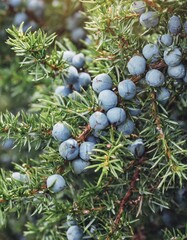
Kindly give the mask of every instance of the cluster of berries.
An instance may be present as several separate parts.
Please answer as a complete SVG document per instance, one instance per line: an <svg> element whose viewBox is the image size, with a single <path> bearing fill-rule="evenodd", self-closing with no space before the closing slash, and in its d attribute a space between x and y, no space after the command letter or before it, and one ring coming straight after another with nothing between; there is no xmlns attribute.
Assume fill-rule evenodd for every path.
<svg viewBox="0 0 187 240"><path fill-rule="evenodd" d="M142 54L133 56L128 62L127 67L131 75L136 76L140 75L145 74L145 81L148 86L157 88L157 99L161 104L165 105L168 101L171 94L170 90L166 87L167 83L166 79L172 78L176 81L187 83L187 73L186 66L182 63L183 55L183 51L180 47L176 45L175 41L176 37L182 30L182 25L179 16L172 16L169 21L168 24L169 33L159 36L156 44L149 43L144 46L142 50ZM159 68L161 69L154 69L159 62L163 63ZM186 34L185 26L186 22L184 25L184 33Z"/></svg>
<svg viewBox="0 0 187 240"><path fill-rule="evenodd" d="M1 1L0 4L0 10L1 8L8 9L10 9L13 14L14 14L13 19L13 25L19 27L22 22L24 22L23 29L24 33L29 27L32 27L31 30L34 31L39 27L43 26L44 22L45 9L47 8L46 2L43 0L7 0L3 2L2 3L2 8L1 6ZM90 40L87 35L86 31L84 30L82 26L84 21L84 18L80 11L77 11L71 15L66 17L63 27L67 33L69 33L71 39L74 43L79 44L81 40L83 40L89 44ZM57 0L53 0L51 1L50 1L53 7L56 8L62 7L62 2Z"/></svg>
<svg viewBox="0 0 187 240"><path fill-rule="evenodd" d="M81 93L82 89L86 89L91 83L91 79L90 75L86 72L84 72L82 71L85 63L85 58L84 54L80 53L77 54L72 51L65 51L63 55L63 59L70 65L67 71L66 75L63 75L65 85L59 86L55 89L55 94L59 95L63 97L69 96L69 95L73 93L74 90Z"/></svg>
<svg viewBox="0 0 187 240"><path fill-rule="evenodd" d="M127 117L127 113L123 108L118 106L119 102L118 98L121 97L124 101L128 101L133 99L136 95L136 86L131 79L126 79L122 81L118 84L118 91L116 94L112 89L112 81L111 77L107 74L100 74L94 78L92 82L92 87L94 91L98 94L98 103L102 110L94 112L90 117L89 122L90 126L95 132L106 129L110 125L115 126L118 132L123 134L128 135L132 134L135 128L135 124L131 119ZM128 148L133 155L137 157L141 157L144 152L144 145L142 139L138 139L132 143Z"/></svg>
<svg viewBox="0 0 187 240"><path fill-rule="evenodd" d="M86 171L86 167L90 165L90 156L93 152L96 142L95 138L92 136L88 137L87 140L80 144L80 146L79 146L77 141L76 140L72 138L72 136L71 131L66 122L61 123L59 122L53 126L52 135L53 137L61 143L59 147L59 152L65 161L66 160L70 161L72 163L72 167L75 174L80 174ZM66 183L64 179L61 175L57 174L56 174L49 176L47 179L47 188L51 190L52 192L57 193L61 191L66 187ZM66 235L68 240L78 240L82 239L83 233L82 229L78 226L74 220L71 220L71 221L67 219L68 231L67 229Z"/></svg>
<svg viewBox="0 0 187 240"><path fill-rule="evenodd" d="M90 156L95 146L95 143L90 141L85 141L79 145L77 141L73 138L69 127L68 128L67 123L61 123L59 122L53 126L52 136L60 142L59 151L60 154L63 158L65 160L71 161L72 163L73 170L75 174L79 174L85 171L85 168L90 165Z"/></svg>
<svg viewBox="0 0 187 240"><path fill-rule="evenodd" d="M70 36L72 41L77 44L78 43L82 40L89 41L89 37L88 39L86 32L81 26L84 20L83 16L79 10L72 15L67 18L66 21L65 25L67 30L68 31L70 32Z"/></svg>
<svg viewBox="0 0 187 240"><path fill-rule="evenodd" d="M30 27L32 27L32 30L36 30L38 27L37 21L41 21L41 20L43 17L45 8L45 4L43 0L29 0L25 2L26 1L18 0L8 0L7 3L13 10L15 13L13 21L13 24L18 27L23 22L24 22L23 31L25 31ZM23 5L25 8L25 10L23 12L22 9ZM30 17L32 14L32 18ZM36 19L38 20L36 21L35 21Z"/></svg>
<svg viewBox="0 0 187 240"><path fill-rule="evenodd" d="M140 24L147 29L152 28L158 25L159 21L159 15L157 12L153 11L146 11L146 5L145 1L134 1L131 5L131 11L139 15L140 15L139 20ZM171 17L168 23L169 25L169 29L170 33L175 35L181 32L182 28L181 22L179 17L178 16L175 16ZM185 21L184 26L184 30L187 34L187 21ZM165 38L164 36L163 40Z"/></svg>
<svg viewBox="0 0 187 240"><path fill-rule="evenodd" d="M153 11L146 11L146 3L143 1L134 1L131 6L131 11L135 13L140 15L139 21L142 26L146 28L151 28L156 26L159 22L159 18L157 12Z"/></svg>
<svg viewBox="0 0 187 240"><path fill-rule="evenodd" d="M99 132L110 127L110 125L114 126L118 132L128 136L133 133L135 129L135 124L132 116L140 114L141 110L137 109L126 110L120 102L136 101L137 87L132 78L128 78L119 82L117 89L113 87L113 82L111 78L108 74L104 73L97 75L91 82L91 76L87 73L82 71L85 63L85 57L82 53L76 54L71 51L64 51L63 58L70 66L64 78L65 85L56 87L55 93L64 97L69 96L74 90L79 92L91 85L93 89L98 95L98 104L100 108L90 115L89 120L89 125L92 129L93 135L91 135L83 142L80 145L77 140L73 138L70 126L65 122L58 122L53 126L52 135L59 143L59 154L63 159L72 163L72 167L75 174L82 174L90 164L90 158L93 153L98 141ZM140 76L142 79L145 75L145 85L155 89L157 101L164 105L167 103L170 98L171 92L167 85L166 79L170 79L187 83L187 69L183 61L183 51L176 44L175 38L183 31L187 35L187 21L182 25L179 16L173 16L169 19L168 26L169 33L159 36L157 43L150 43L145 45L142 50L142 53L134 56L128 61L127 66L128 72L134 77ZM136 1L130 6L133 12L140 14L140 23L147 28L154 27L158 24L159 20L156 12L146 12L146 4L142 1ZM66 183L63 177L57 173L47 178L47 186L52 192L57 193L65 189ZM136 157L141 157L145 151L145 147L142 139L138 138L128 146L128 150ZM82 240L83 232L76 223L69 226L67 233L68 240ZM16 172L12 174L13 178L22 182L30 181L27 176ZM162 61L162 66L158 69L154 66Z"/></svg>

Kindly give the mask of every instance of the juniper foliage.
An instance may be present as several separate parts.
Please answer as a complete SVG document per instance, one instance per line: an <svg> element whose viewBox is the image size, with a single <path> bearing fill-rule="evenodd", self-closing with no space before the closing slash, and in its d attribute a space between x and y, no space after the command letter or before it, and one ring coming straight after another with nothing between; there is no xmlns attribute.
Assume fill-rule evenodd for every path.
<svg viewBox="0 0 187 240"><path fill-rule="evenodd" d="M87 45L82 51L92 61L87 61L84 70L92 75L92 80L97 74L104 73L109 74L113 81L113 90L117 92L117 86L120 81L130 78L140 87L135 100L125 101L119 97L119 105L125 109L129 118L133 120L136 126L135 133L127 136L120 133L116 130L116 126L111 125L99 135L101 141L97 143L91 158L91 165L87 168L87 172L78 176L73 173L72 165L61 157L58 152L59 143L53 139L51 132L54 124L60 121L66 121L71 129L73 138L80 144L93 132L89 125L89 116L99 109L98 98L91 86L80 93L76 92L73 98L54 95L55 86L60 85L64 82L64 76L67 72L68 65L63 59L63 54L66 49L77 51L75 46L67 39L57 39L55 34L46 34L43 30L22 32L23 24L18 29L14 27L7 30L9 37L7 43L20 58L21 65L25 71L33 77L31 81L44 81L47 85L47 91L40 92L39 98L35 99L28 112L21 111L15 115L10 112L1 113L0 126L1 139L13 138L15 142L15 147L19 147L20 151L26 147L30 151L37 151L38 155L30 159L23 155L20 163L14 165L14 170L26 174L28 178L28 183L18 182L11 177L12 172L1 169L0 184L0 222L2 226L6 224L7 219L14 213L19 217L24 214L27 220L25 235L28 239L53 240L66 239L67 224L66 219L68 215L72 216L84 231L84 239L140 239L149 238L156 233L158 239L185 239L187 235L185 227L186 223L184 210L186 206L181 207L177 199L177 192L186 187L187 173L186 159L187 155L186 126L184 122L186 115L182 113L186 110L187 104L186 85L181 82L175 83L171 77L167 79L167 86L170 90L171 96L167 104L163 105L158 102L156 96L157 90L144 84L141 80L146 75L131 77L127 69L127 62L134 55L141 55L143 46L149 42L154 43L160 35L168 32L167 25L168 19L174 14L180 16L182 22L186 20L185 10L187 6L186 1L152 1L146 0L147 9L158 12L159 20L158 26L150 29L143 28L139 23L139 14L134 13L129 9L133 1L124 1L82 0L88 20L85 27L89 33L92 39L91 45ZM52 193L46 186L46 178L53 174L62 174L68 184L65 190L56 194ZM179 222L174 224L175 228L162 228L161 214L167 209L175 209L175 216L182 216ZM128 145L138 138L142 138L145 145L145 153L140 157L135 157L128 149ZM174 43L183 50L183 61L186 65L186 36L183 31L180 35L174 36ZM148 62L148 69L164 69L165 66L161 58L156 64ZM141 114L137 116L131 116L129 108L141 108ZM181 122L177 121L172 117L177 109ZM151 233L146 226L154 226L156 230ZM95 226L96 230L91 232L91 226Z"/></svg>

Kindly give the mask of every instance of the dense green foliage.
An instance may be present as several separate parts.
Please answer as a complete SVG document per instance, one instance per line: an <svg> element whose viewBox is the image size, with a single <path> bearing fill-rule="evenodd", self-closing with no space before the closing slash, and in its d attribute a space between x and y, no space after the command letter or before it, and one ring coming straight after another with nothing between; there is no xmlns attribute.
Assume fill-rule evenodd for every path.
<svg viewBox="0 0 187 240"><path fill-rule="evenodd" d="M123 1L83 0L81 4L87 17L86 28L92 40L91 44L81 43L81 50L66 38L62 38L53 33L47 33L43 30L23 32L23 23L19 28L13 27L7 30L9 37L6 42L19 58L21 67L17 73L17 64L11 66L12 72L4 73L8 70L1 69L1 74L6 76L5 83L12 77L16 82L18 72L23 80L9 85L13 95L13 99L28 99L19 105L21 110L9 108L10 112L2 110L0 121L0 135L2 140L10 138L14 140L14 147L19 149L22 154L21 159L11 165L11 169L1 169L0 184L0 223L2 227L6 225L10 217L15 216L21 217L23 222L27 222L24 228L26 239L55 240L66 239L67 223L67 215L72 216L84 231L84 239L154 239L186 239L187 235L186 226L187 217L185 200L179 199L180 191L185 190L187 177L187 143L186 139L187 133L186 117L187 101L187 85L183 82L175 82L173 78L167 76L167 86L171 93L168 104L163 105L157 101L156 95L158 90L145 84L145 74L138 76L130 76L126 64L133 55L141 55L142 49L147 43L154 43L160 35L168 32L168 20L174 14L180 17L183 24L186 19L186 1L153 1L145 0L148 10L156 11L159 17L159 22L158 26L148 29L143 28L139 22L139 14L133 13L130 8L132 1ZM86 172L79 175L74 174L71 163L60 156L58 150L59 144L51 135L53 127L57 122L66 121L72 132L72 136L80 143L84 142L88 135L94 133L89 124L89 116L98 110L102 111L99 105L98 98L91 86L81 92L74 92L73 96L64 97L54 94L55 88L63 84L69 65L63 58L64 50L70 50L84 53L86 62L82 71L89 73L93 79L97 74L106 73L110 75L113 81L113 90L119 95L117 89L119 82L129 77L140 89L134 99L130 101L125 101L119 96L119 106L125 109L127 115L135 124L135 131L128 136L118 132L115 125L111 125L102 132L98 133L100 140L96 145L91 158L91 163ZM64 190L56 194L46 187L46 179L53 174L61 174L65 179L67 186ZM183 31L174 37L174 44L182 50L183 62L186 67L187 59L187 34ZM129 151L128 146L137 138L142 138L145 146L145 153L140 157L136 157ZM163 58L155 63L147 62L147 69L160 69L167 75ZM12 178L12 172L18 172L28 175L28 182L19 182ZM133 107L141 109L141 114L137 116L132 115L130 111ZM166 214L171 214L169 225L164 219ZM6 88L6 84L2 82L2 88ZM161 46L160 53L166 49ZM90 230L94 225L95 231Z"/></svg>

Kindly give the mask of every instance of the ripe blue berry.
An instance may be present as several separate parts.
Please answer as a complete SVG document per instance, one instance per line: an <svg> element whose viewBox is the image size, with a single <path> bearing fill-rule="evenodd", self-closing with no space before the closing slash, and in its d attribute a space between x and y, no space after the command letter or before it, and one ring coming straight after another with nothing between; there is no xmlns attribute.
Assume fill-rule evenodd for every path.
<svg viewBox="0 0 187 240"><path fill-rule="evenodd" d="M85 58L83 54L82 53L78 53L80 54L75 54L77 55L73 56L72 61L72 65L78 69L83 67L85 63Z"/></svg>
<svg viewBox="0 0 187 240"><path fill-rule="evenodd" d="M180 23L180 19L179 17L174 15L174 16L171 17L168 22L168 27L170 32L175 35L181 32L182 28L181 21Z"/></svg>
<svg viewBox="0 0 187 240"><path fill-rule="evenodd" d="M65 22L65 26L67 30L71 31L77 27L77 26L76 22L72 16L71 16L67 18Z"/></svg>
<svg viewBox="0 0 187 240"><path fill-rule="evenodd" d="M76 20L77 26L81 24L82 21L83 23L83 15L81 11L79 11L81 10L77 11L73 14L73 18Z"/></svg>
<svg viewBox="0 0 187 240"><path fill-rule="evenodd" d="M74 173L78 175L79 174L84 173L82 172L86 172L87 169L84 169L90 165L90 162L89 161L85 161L80 158L76 159L72 161L72 166Z"/></svg>
<svg viewBox="0 0 187 240"><path fill-rule="evenodd" d="M78 80L81 86L84 87L88 87L89 84L90 86L91 82L91 78L89 74L85 72L81 72L80 74L79 72L79 79Z"/></svg>
<svg viewBox="0 0 187 240"><path fill-rule="evenodd" d="M82 229L81 229L76 225L69 227L66 233L67 239L70 240L81 240L83 235L83 233Z"/></svg>
<svg viewBox="0 0 187 240"><path fill-rule="evenodd" d="M157 45L155 44L149 44L145 45L142 51L144 57L148 60L150 60L151 63L158 61L159 57L159 49Z"/></svg>
<svg viewBox="0 0 187 240"><path fill-rule="evenodd" d="M109 90L104 90L100 92L98 97L99 105L106 111L116 106L117 106L117 102L118 102L117 96L113 91Z"/></svg>
<svg viewBox="0 0 187 240"><path fill-rule="evenodd" d="M139 75L144 73L146 68L146 61L143 57L139 56L133 56L129 61L127 65L128 71L129 71L131 75Z"/></svg>
<svg viewBox="0 0 187 240"><path fill-rule="evenodd" d="M95 146L95 143L86 141L84 142L80 145L80 152L79 154L82 160L83 159L84 161L88 161L90 159L90 155L93 154L93 150Z"/></svg>
<svg viewBox="0 0 187 240"><path fill-rule="evenodd" d="M55 94L58 95L63 96L61 97L65 97L72 93L72 89L68 86L58 86L55 90Z"/></svg>
<svg viewBox="0 0 187 240"><path fill-rule="evenodd" d="M68 51L68 50L63 53L63 58L67 63L71 65L72 64L72 60L75 55L75 53L71 51Z"/></svg>
<svg viewBox="0 0 187 240"><path fill-rule="evenodd" d="M97 144L99 140L99 139L92 135L89 135L86 139L86 141L91 142L95 144Z"/></svg>
<svg viewBox="0 0 187 240"><path fill-rule="evenodd" d="M167 88L163 87L160 89L159 89L156 95L157 101L164 105L166 104L170 97L170 92Z"/></svg>
<svg viewBox="0 0 187 240"><path fill-rule="evenodd" d="M86 34L85 30L81 27L80 27L73 29L71 33L71 37L72 41L75 41L73 42L77 43L81 40L85 39L86 35Z"/></svg>
<svg viewBox="0 0 187 240"><path fill-rule="evenodd" d="M139 139L135 140L131 145L130 144L128 148L131 153L136 157L141 157L144 153L145 149L142 139Z"/></svg>
<svg viewBox="0 0 187 240"><path fill-rule="evenodd" d="M66 160L72 160L76 158L78 156L79 152L79 147L77 141L73 139L69 139L65 141L60 144L59 148L59 152L62 157Z"/></svg>
<svg viewBox="0 0 187 240"><path fill-rule="evenodd" d="M89 121L90 126L92 129L99 130L105 129L109 124L107 117L104 113L97 111L95 112L90 116Z"/></svg>
<svg viewBox="0 0 187 240"><path fill-rule="evenodd" d="M158 24L159 20L157 13L152 11L147 11L149 12L146 12L142 14L141 13L140 20L140 24L145 27L147 28L151 28L156 26Z"/></svg>
<svg viewBox="0 0 187 240"><path fill-rule="evenodd" d="M146 8L146 6L145 2L141 1L134 1L131 5L131 10L136 13L140 14L145 12Z"/></svg>
<svg viewBox="0 0 187 240"><path fill-rule="evenodd" d="M163 84L165 80L164 74L158 70L156 69L151 69L153 70L149 70L146 75L146 83L150 86L154 87L158 87L162 85L163 85Z"/></svg>
<svg viewBox="0 0 187 240"><path fill-rule="evenodd" d="M124 135L128 135L132 134L135 128L135 125L133 121L129 119L126 119L123 123L119 125L117 129L118 131L123 133Z"/></svg>
<svg viewBox="0 0 187 240"><path fill-rule="evenodd" d="M109 110L108 109L107 116L107 117L109 121L111 124L115 124L117 126L124 122L126 118L126 114L123 108L117 107L115 107L113 108Z"/></svg>
<svg viewBox="0 0 187 240"><path fill-rule="evenodd" d="M59 122L57 123L53 126L52 135L54 138L60 142L62 142L70 138L71 136L71 132L67 125L67 124Z"/></svg>
<svg viewBox="0 0 187 240"><path fill-rule="evenodd" d="M132 116L137 116L141 114L141 109L138 108L128 107L129 112L131 115Z"/></svg>
<svg viewBox="0 0 187 240"><path fill-rule="evenodd" d="M172 67L169 66L168 69L168 75L173 78L177 79L184 78L186 73L186 69L184 65L183 64L179 64L179 65Z"/></svg>
<svg viewBox="0 0 187 240"><path fill-rule="evenodd" d="M45 5L44 7L44 1L42 0L29 0L27 3L27 8L28 10L33 12L35 16L39 17L40 19L43 13Z"/></svg>
<svg viewBox="0 0 187 240"><path fill-rule="evenodd" d="M5 150L8 150L12 148L14 144L14 140L10 138L6 139L2 144L2 148Z"/></svg>
<svg viewBox="0 0 187 240"><path fill-rule="evenodd" d="M65 79L68 85L69 84L74 84L76 81L77 83L77 81L79 77L78 71L77 70L74 66L70 66L68 69L67 76L66 74Z"/></svg>
<svg viewBox="0 0 187 240"><path fill-rule="evenodd" d="M96 91L98 93L99 93L104 90L108 90L112 89L112 81L111 77L107 74L103 73L104 74L100 74L98 75L93 79L92 86L95 92Z"/></svg>
<svg viewBox="0 0 187 240"><path fill-rule="evenodd" d="M29 181L28 176L26 174L22 174L18 172L13 172L12 174L12 178L18 181L25 183Z"/></svg>
<svg viewBox="0 0 187 240"><path fill-rule="evenodd" d="M159 41L160 39L160 42L166 46L168 46L172 45L173 41L173 37L169 34L165 34L161 36L160 35Z"/></svg>
<svg viewBox="0 0 187 240"><path fill-rule="evenodd" d="M130 100L135 97L136 93L136 86L132 80L128 79L121 81L118 86L118 91L120 96L126 100Z"/></svg>
<svg viewBox="0 0 187 240"><path fill-rule="evenodd" d="M181 62L182 58L182 53L179 48L175 48L172 50L169 48L165 50L164 53L164 60L167 65L172 67L175 66L176 66Z"/></svg>
<svg viewBox="0 0 187 240"><path fill-rule="evenodd" d="M23 12L18 12L20 13L16 13L15 17L14 15L14 20L13 21L14 25L19 26L23 21L24 23L27 22L28 18L27 14Z"/></svg>
<svg viewBox="0 0 187 240"><path fill-rule="evenodd" d="M21 4L21 0L8 0L8 4L12 6L13 7L17 7Z"/></svg>
<svg viewBox="0 0 187 240"><path fill-rule="evenodd" d="M81 92L81 85L79 81L75 82L73 85L73 89L78 92Z"/></svg>
<svg viewBox="0 0 187 240"><path fill-rule="evenodd" d="M56 174L49 176L47 179L47 188L48 188L55 193L62 191L66 186L65 180L64 179L61 175Z"/></svg>

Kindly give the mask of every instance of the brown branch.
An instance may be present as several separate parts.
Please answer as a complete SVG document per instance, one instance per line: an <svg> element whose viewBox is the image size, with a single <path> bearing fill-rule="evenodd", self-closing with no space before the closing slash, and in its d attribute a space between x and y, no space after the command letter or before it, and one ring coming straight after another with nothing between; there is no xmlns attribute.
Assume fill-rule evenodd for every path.
<svg viewBox="0 0 187 240"><path fill-rule="evenodd" d="M141 75L137 75L139 76L135 76L131 77L131 80L135 83L139 83L137 82L143 78Z"/></svg>
<svg viewBox="0 0 187 240"><path fill-rule="evenodd" d="M73 205L73 211L78 213L82 213L86 215L89 214L91 213L89 212L96 211L102 211L107 208L106 207L106 206L93 207L89 209L83 209L79 207L77 202L74 202Z"/></svg>
<svg viewBox="0 0 187 240"><path fill-rule="evenodd" d="M167 65L164 61L165 60L161 60L159 61L154 63L150 63L148 66L148 68L153 69L160 69L168 66Z"/></svg>
<svg viewBox="0 0 187 240"><path fill-rule="evenodd" d="M158 4L153 1L155 0L144 0L145 3L151 7L156 9L160 11L164 10L158 5Z"/></svg>
<svg viewBox="0 0 187 240"><path fill-rule="evenodd" d="M135 187L136 183L139 179L140 167L143 162L144 162L144 158L143 157L138 161L138 165L139 165L136 169L133 175L130 185L130 187L121 201L119 210L116 218L114 222L115 225L118 225L120 221L121 216L124 210L124 207L130 198L133 193L133 191Z"/></svg>
<svg viewBox="0 0 187 240"><path fill-rule="evenodd" d="M77 135L76 139L78 142L82 142L85 141L85 140L89 134L90 134L91 130L90 124L88 124L85 128L83 132L78 136Z"/></svg>
<svg viewBox="0 0 187 240"><path fill-rule="evenodd" d="M124 211L125 205L129 202L130 198L133 194L136 184L137 181L139 181L139 176L141 168L141 166L145 160L144 156L143 158L142 156L136 164L137 166L134 172L132 179L130 183L130 186L128 190L125 195L120 202L120 205L118 213L114 221L114 225L111 230L111 231L107 237L106 240L110 240L110 238L116 230L118 225L119 225L121 217Z"/></svg>
<svg viewBox="0 0 187 240"><path fill-rule="evenodd" d="M90 209L86 209L82 210L82 213L86 215L91 213L89 212L98 211L96 212L101 211L102 211L107 208L105 207L107 206L103 206L99 207L92 208L89 210Z"/></svg>

